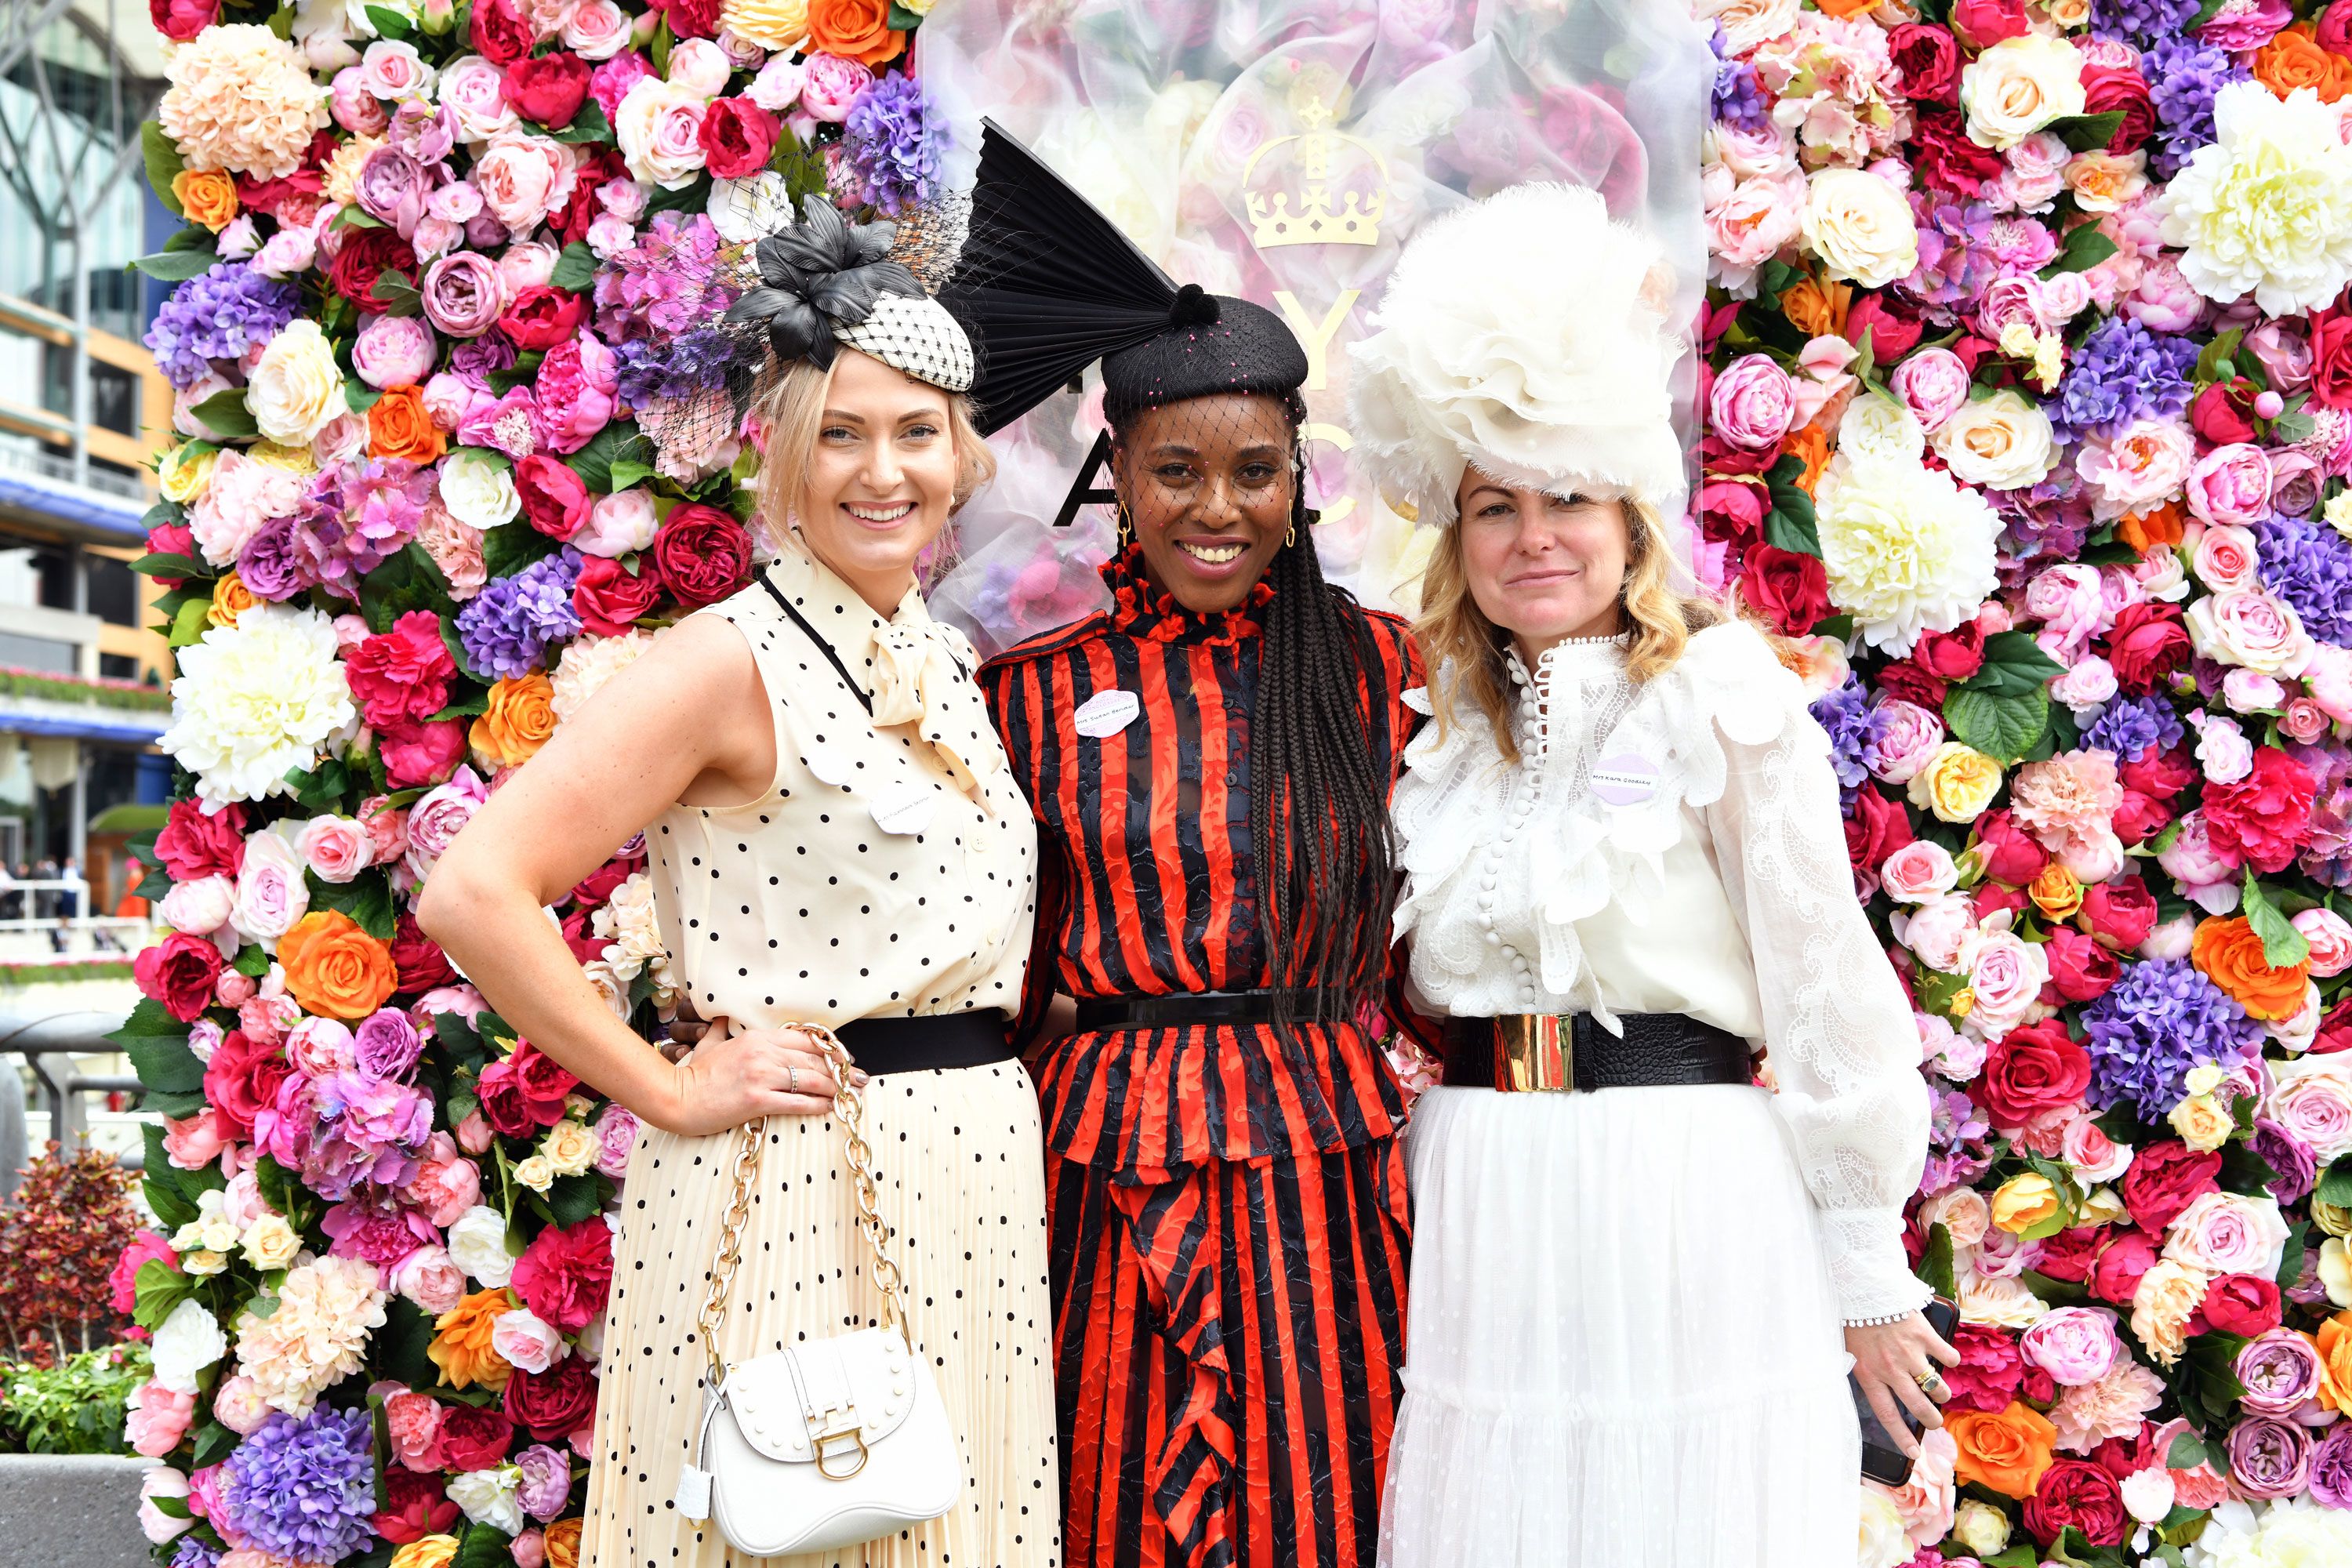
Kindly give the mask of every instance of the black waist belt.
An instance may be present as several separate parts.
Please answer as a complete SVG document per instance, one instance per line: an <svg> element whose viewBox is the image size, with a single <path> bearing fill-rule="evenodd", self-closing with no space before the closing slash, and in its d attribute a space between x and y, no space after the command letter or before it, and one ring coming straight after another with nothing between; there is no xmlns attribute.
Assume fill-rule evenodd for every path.
<svg viewBox="0 0 2352 1568"><path fill-rule="evenodd" d="M1270 989L1241 992L1208 992L1079 1000L1076 1005L1076 1026L1080 1032L1094 1033L1150 1026L1268 1023L1272 1021L1276 993ZM1289 993L1291 1016L1303 1018L1334 1011L1342 1005L1340 993L1300 988Z"/></svg>
<svg viewBox="0 0 2352 1568"><path fill-rule="evenodd" d="M982 1066L1014 1058L1018 1054L1008 1039L1003 1014L993 1010L909 1017L874 1017L856 1020L839 1026L835 1032L858 1068L872 1075Z"/></svg>
<svg viewBox="0 0 2352 1568"><path fill-rule="evenodd" d="M1588 1091L1622 1087L1751 1083L1753 1068L1747 1042L1727 1031L1682 1015L1619 1015L1623 1036L1613 1035L1589 1014L1447 1019L1443 1083L1447 1087L1486 1088L1504 1091L1532 1090Z"/></svg>

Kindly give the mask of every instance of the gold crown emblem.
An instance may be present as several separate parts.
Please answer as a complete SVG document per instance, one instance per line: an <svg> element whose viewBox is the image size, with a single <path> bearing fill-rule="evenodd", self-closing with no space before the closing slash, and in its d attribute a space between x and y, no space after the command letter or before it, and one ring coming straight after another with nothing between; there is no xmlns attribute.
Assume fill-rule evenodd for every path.
<svg viewBox="0 0 2352 1568"><path fill-rule="evenodd" d="M1320 93L1308 92L1297 111L1304 131L1270 140L1255 150L1244 168L1244 202L1255 248L1321 244L1378 245L1387 193L1385 159L1369 142L1332 129L1333 112ZM1303 184L1298 190L1250 188L1263 163L1284 147L1294 151L1273 165L1295 164ZM1344 188L1349 174L1372 174L1370 189ZM1334 163L1345 163L1339 181L1333 180Z"/></svg>

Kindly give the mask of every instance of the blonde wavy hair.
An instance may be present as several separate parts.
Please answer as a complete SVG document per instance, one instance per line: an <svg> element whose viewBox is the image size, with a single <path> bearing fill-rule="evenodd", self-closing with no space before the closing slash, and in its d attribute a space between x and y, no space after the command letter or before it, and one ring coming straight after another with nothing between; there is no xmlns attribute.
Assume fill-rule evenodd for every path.
<svg viewBox="0 0 2352 1568"><path fill-rule="evenodd" d="M1442 527L1422 582L1422 613L1413 629L1430 671L1450 663L1454 671L1453 685L1433 679L1426 687L1441 736L1463 717L1453 710L1457 699L1484 714L1504 759L1516 763L1519 756L1511 728L1512 698L1506 658L1510 634L1484 616L1470 591L1461 542L1461 523ZM1727 610L1711 601L1681 594L1672 585L1672 554L1659 513L1649 502L1629 498L1617 503L1628 531L1628 564L1618 601L1621 616L1632 635L1626 656L1627 673L1637 685L1674 668L1693 632L1728 620Z"/></svg>
<svg viewBox="0 0 2352 1568"><path fill-rule="evenodd" d="M749 416L761 433L761 460L756 482L757 509L751 528L769 551L803 547L786 522L804 500L810 461L823 429L824 410L834 370L799 359L765 377ZM950 501L950 519L996 471L996 459L976 426L969 396L933 387L947 401L949 431L957 456L957 473Z"/></svg>

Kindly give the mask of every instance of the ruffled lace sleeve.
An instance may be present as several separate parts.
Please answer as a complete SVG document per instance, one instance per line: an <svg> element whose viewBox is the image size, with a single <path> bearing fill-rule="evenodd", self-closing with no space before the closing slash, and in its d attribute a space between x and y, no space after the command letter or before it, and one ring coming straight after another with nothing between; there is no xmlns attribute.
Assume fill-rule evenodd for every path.
<svg viewBox="0 0 2352 1568"><path fill-rule="evenodd" d="M1891 1321L1924 1306L1931 1292L1909 1269L1902 1238L1904 1206L1920 1181L1928 1142L1929 1109L1912 1010L1853 893L1827 738L1806 710L1801 683L1774 664L1777 725L1755 713L1739 721L1718 719L1727 761L1722 795L1704 811L1727 893L1753 955L1780 1115L1793 1135L1804 1177L1822 1217L1825 1254L1847 1323ZM1755 663L1773 657L1752 629L1736 625L1699 634L1685 658L1694 678L1706 681L1711 663L1738 685L1756 683Z"/></svg>

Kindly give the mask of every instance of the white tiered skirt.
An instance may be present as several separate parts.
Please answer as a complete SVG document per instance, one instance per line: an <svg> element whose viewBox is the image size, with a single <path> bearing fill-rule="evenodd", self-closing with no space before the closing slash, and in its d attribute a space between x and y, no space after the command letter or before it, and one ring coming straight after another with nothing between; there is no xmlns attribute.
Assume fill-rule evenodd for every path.
<svg viewBox="0 0 2352 1568"><path fill-rule="evenodd" d="M1391 1568L1826 1568L1855 1560L1860 1437L1845 1379L1849 1360L1808 1193L1763 1089L1677 1086L1567 1094L1437 1088L1416 1103L1406 1142L1415 1213L1404 1394L1390 1458L1379 1561Z"/></svg>

